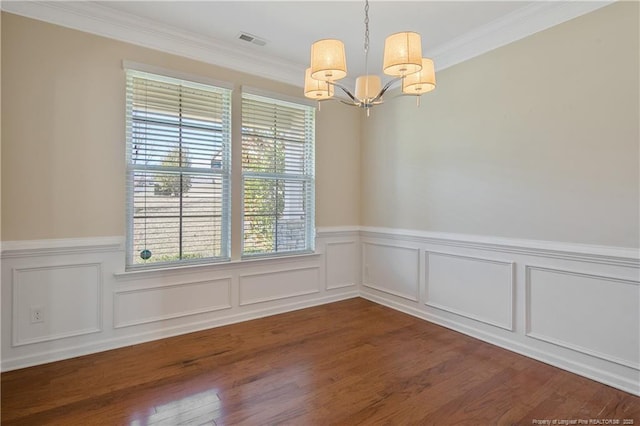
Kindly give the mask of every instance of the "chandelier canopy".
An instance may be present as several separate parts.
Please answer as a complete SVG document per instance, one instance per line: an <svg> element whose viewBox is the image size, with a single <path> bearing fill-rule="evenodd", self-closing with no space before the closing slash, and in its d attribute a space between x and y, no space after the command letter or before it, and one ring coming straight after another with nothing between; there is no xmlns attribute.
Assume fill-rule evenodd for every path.
<svg viewBox="0 0 640 426"><path fill-rule="evenodd" d="M436 88L435 72L433 60L422 56L421 37L417 32L401 32L390 35L385 40L383 60L383 73L394 77L382 87L382 79L377 75L368 74L369 32L369 0L365 0L365 35L364 40L365 62L365 74L356 78L355 92L351 91L337 81L347 76L346 56L343 42L336 39L324 39L314 42L311 47L311 65L305 72L304 96L320 101L333 99L336 85L348 96L349 101L341 100L345 104L365 108L368 116L370 108L383 102L382 95L395 83L401 80L402 94L409 95L419 96Z"/></svg>

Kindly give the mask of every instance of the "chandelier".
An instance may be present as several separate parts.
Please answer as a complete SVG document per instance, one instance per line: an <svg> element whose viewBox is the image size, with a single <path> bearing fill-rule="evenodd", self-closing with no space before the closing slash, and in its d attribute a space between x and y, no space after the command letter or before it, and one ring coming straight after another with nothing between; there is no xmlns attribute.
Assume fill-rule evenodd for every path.
<svg viewBox="0 0 640 426"><path fill-rule="evenodd" d="M383 73L394 77L383 86L380 76L368 74L369 34L369 2L365 0L365 32L364 36L365 74L356 78L355 91L352 91L337 81L347 76L346 58L343 41L335 39L324 39L314 42L311 47L311 66L306 69L304 89L305 97L321 101L333 99L336 86L348 96L349 100L340 99L344 104L365 108L368 117L370 108L383 102L382 96L395 82L402 81L402 94L417 96L418 106L421 95L436 88L434 64L432 59L422 57L421 38L417 32L401 32L390 35L385 40L383 60Z"/></svg>

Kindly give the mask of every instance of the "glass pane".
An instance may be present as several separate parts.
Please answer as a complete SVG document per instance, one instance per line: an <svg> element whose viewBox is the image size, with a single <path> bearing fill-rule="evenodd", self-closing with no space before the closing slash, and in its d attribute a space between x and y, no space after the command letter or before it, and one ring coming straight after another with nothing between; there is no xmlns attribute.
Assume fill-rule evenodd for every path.
<svg viewBox="0 0 640 426"><path fill-rule="evenodd" d="M223 256L222 250L223 226L223 188L227 183L224 178L216 176L181 173L151 172L134 172L133 223L133 263L149 263ZM142 253L146 248L150 253Z"/></svg>
<svg viewBox="0 0 640 426"><path fill-rule="evenodd" d="M150 114L142 111L134 110L131 131L131 141L132 145L131 158L132 163L138 165L176 167L221 168L223 159L223 154L226 143L221 122L207 128L199 127L185 127L184 117L166 115L162 116Z"/></svg>
<svg viewBox="0 0 640 426"><path fill-rule="evenodd" d="M299 251L307 249L307 225L306 202L309 184L303 180L258 178L246 178L244 182L244 254L250 254L276 252Z"/></svg>

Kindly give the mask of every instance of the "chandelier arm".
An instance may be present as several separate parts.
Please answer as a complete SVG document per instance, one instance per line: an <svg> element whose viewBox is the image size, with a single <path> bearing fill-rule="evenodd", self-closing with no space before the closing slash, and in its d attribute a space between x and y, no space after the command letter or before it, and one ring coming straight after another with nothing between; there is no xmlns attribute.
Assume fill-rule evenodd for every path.
<svg viewBox="0 0 640 426"><path fill-rule="evenodd" d="M350 106L359 107L362 105L359 103L353 102L349 102L345 100L341 99L339 99L340 102L344 104Z"/></svg>
<svg viewBox="0 0 640 426"><path fill-rule="evenodd" d="M405 93L401 93L403 92L396 94L388 98L387 99L387 100L391 100L396 99L402 97L413 97L418 98L416 97L420 97L424 94Z"/></svg>
<svg viewBox="0 0 640 426"><path fill-rule="evenodd" d="M377 96L371 100L371 103L375 103L377 101L381 100L381 98L384 94L393 84L402 79L401 75L400 77L395 77L387 83L385 85L381 90Z"/></svg>
<svg viewBox="0 0 640 426"><path fill-rule="evenodd" d="M346 104L344 105L356 106L360 106L359 102L350 101L339 97L333 97L331 98L321 99L317 100L318 103L331 102L329 101L336 102L340 102ZM406 95L409 96L414 96L412 95Z"/></svg>
<svg viewBox="0 0 640 426"><path fill-rule="evenodd" d="M359 102L355 97L346 87L339 83L333 81L329 81L328 83L335 86L339 87L354 103L355 104L359 104Z"/></svg>

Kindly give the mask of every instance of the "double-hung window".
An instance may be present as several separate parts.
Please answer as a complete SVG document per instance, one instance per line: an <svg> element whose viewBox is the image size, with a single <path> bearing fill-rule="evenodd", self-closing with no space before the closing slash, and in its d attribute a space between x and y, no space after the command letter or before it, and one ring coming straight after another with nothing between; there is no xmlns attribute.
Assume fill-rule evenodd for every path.
<svg viewBox="0 0 640 426"><path fill-rule="evenodd" d="M249 93L242 93L242 163L243 215L243 255L269 255L312 251L314 247L314 211L315 195L314 160L315 108L308 106L274 99Z"/></svg>
<svg viewBox="0 0 640 426"><path fill-rule="evenodd" d="M231 91L228 89L127 69L126 104L127 176L127 267L172 265L204 261L227 260L230 253L230 177Z"/></svg>

